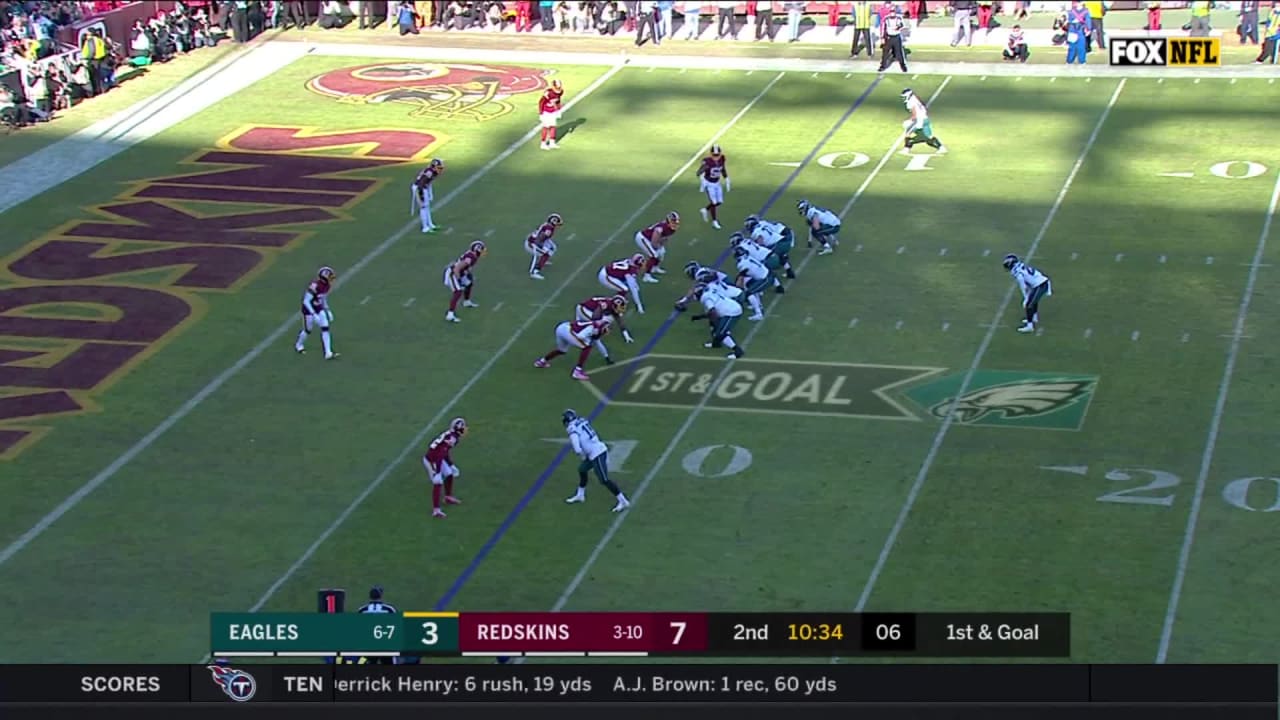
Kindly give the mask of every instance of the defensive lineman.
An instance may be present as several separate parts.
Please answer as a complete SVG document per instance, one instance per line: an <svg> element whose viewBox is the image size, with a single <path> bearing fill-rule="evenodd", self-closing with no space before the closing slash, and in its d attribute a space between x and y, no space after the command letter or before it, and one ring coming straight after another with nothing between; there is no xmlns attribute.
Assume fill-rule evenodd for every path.
<svg viewBox="0 0 1280 720"><path fill-rule="evenodd" d="M1021 333L1033 333L1038 323L1038 304L1043 298L1051 296L1052 292L1050 279L1038 269L1025 263L1016 254L1007 254L1003 260L1003 267L1009 271L1022 293L1024 301L1025 318L1017 331Z"/></svg>
<svg viewBox="0 0 1280 720"><path fill-rule="evenodd" d="M833 211L814 205L805 200L800 200L797 204L797 208L809 227L809 239L806 247L812 247L813 240L817 239L823 246L818 255L825 255L833 252L832 243L839 244L838 236L841 226L841 220Z"/></svg>
<svg viewBox="0 0 1280 720"><path fill-rule="evenodd" d="M917 144L924 143L935 149L937 154L947 154L947 149L938 138L934 136L927 108L924 103L910 88L902 90L901 97L904 104L911 117L903 123L904 131L904 146L899 154L910 155L912 147Z"/></svg>
<svg viewBox="0 0 1280 720"><path fill-rule="evenodd" d="M626 510L631 504L628 498L608 476L608 448L591 425L589 420L579 416L572 408L563 412L562 418L572 449L582 460L578 468L579 484L575 494L566 499L566 503L573 504L585 502L589 473L594 470L598 479L614 496L617 502L612 511L616 513Z"/></svg>

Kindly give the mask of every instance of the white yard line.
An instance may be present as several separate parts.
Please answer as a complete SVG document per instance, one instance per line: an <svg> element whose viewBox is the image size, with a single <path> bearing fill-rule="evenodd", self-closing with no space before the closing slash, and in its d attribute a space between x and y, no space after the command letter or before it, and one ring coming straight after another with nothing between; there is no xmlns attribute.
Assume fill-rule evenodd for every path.
<svg viewBox="0 0 1280 720"><path fill-rule="evenodd" d="M855 607L855 612L862 612L866 605L928 477L930 471L955 420L954 400L939 428L896 519L886 539ZM1069 173L1048 214L1025 254L1028 259L1034 256L1065 200L1090 151L1094 146L1103 126L1116 104L1127 81L1120 80ZM998 330L1003 326L1001 322L1014 297L1015 288L1012 284L1004 296L955 396L959 398L966 393Z"/></svg>
<svg viewBox="0 0 1280 720"><path fill-rule="evenodd" d="M610 545L628 516L636 510L631 510L618 515L595 545L582 565L553 605L551 612L560 612L576 592L600 556ZM631 494L632 502L638 502L705 408L711 396L709 391L700 400L683 422L650 470ZM893 157L900 143L900 138L888 150L858 188L839 215L844 218L885 166ZM783 296L779 295L769 304L764 319L756 323L740 343L745 348L749 348L752 340L774 313L776 307ZM735 366L733 362L728 361L709 387L715 388ZM811 250L796 268L798 275L802 276L805 268L816 255L816 251ZM950 81L948 76L927 103L933 102Z"/></svg>
<svg viewBox="0 0 1280 720"><path fill-rule="evenodd" d="M170 88L67 137L0 168L0 214L86 172L101 163L151 138L199 112L289 65L306 54L304 47L290 47L290 43L272 43L238 53L217 63Z"/></svg>
<svg viewBox="0 0 1280 720"><path fill-rule="evenodd" d="M296 328L297 318L294 312L265 338L207 384L132 446L38 521L33 527L0 551L0 566L9 561L98 488L107 482L129 463L152 445L174 426L192 412L263 353L276 344L283 335ZM437 207L447 206L497 165L525 145L540 132L540 128L534 128L493 158L442 198ZM343 282L347 282L412 231L419 229L419 221L415 218L368 253L344 273ZM603 74L565 105L566 110L584 99L624 68L619 64ZM468 388L479 378L478 374L463 387ZM492 361L481 369L483 373L491 366Z"/></svg>
<svg viewBox="0 0 1280 720"><path fill-rule="evenodd" d="M638 208L576 268L565 279L552 294L509 338L448 402L414 436L398 455L380 472L287 570L269 587L249 611L257 612L312 558L319 549L387 478L413 453L422 449L422 443L429 433L438 429L443 420L466 394L510 349L541 315L542 311L577 280L616 239L633 228L633 224L676 183L686 178L693 165L701 160L710 146L716 143L765 97L785 74L779 73L690 157L679 169ZM531 139L535 131L526 136L525 140Z"/></svg>
<svg viewBox="0 0 1280 720"><path fill-rule="evenodd" d="M1280 202L1280 173L1277 179L1269 204L1236 318L1232 335L1197 478L1170 594L1155 663L1166 663L1195 537L1200 512L1226 406L1230 387L1238 358L1247 318L1269 236Z"/></svg>

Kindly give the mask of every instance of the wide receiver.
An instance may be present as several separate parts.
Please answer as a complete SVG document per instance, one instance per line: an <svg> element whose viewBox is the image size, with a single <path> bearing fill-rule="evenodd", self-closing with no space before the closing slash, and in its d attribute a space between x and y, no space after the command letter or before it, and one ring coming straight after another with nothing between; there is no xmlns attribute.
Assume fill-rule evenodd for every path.
<svg viewBox="0 0 1280 720"><path fill-rule="evenodd" d="M586 381L590 379L583 369L596 342L609 332L610 324L608 319L588 322L562 322L555 329L556 348L534 361L534 367L542 369L549 368L552 360L576 348L580 351L577 363L571 374L574 379Z"/></svg>
<svg viewBox="0 0 1280 720"><path fill-rule="evenodd" d="M451 452L467 432L468 426L463 418L459 417L451 421L449 428L433 439L423 457L423 464L432 483L432 502L433 506L432 517L445 519L446 515L441 508L441 500L446 504L457 505L462 503L453 494L454 480L460 476L460 471L452 461Z"/></svg>
<svg viewBox="0 0 1280 720"><path fill-rule="evenodd" d="M653 276L665 274L665 270L660 265L666 254L666 244L679 228L681 219L677 212L673 211L668 213L664 219L637 232L635 236L635 242L646 259L643 281L649 283L655 283L659 281Z"/></svg>
<svg viewBox="0 0 1280 720"><path fill-rule="evenodd" d="M444 270L444 285L452 292L446 319L447 321L457 323L461 321L455 314L460 299L463 307L474 308L479 306L471 298L474 287L473 269L480 259L487 254L487 247L483 241L477 240L472 242L467 250Z"/></svg>
<svg viewBox="0 0 1280 720"><path fill-rule="evenodd" d="M771 256L765 263L772 269L784 268L787 279L794 279L796 275L790 261L790 253L794 246L794 232L783 223L768 220L752 213L744 221L744 234L770 250Z"/></svg>
<svg viewBox="0 0 1280 720"><path fill-rule="evenodd" d="M731 183L727 170L727 162L719 144L713 144L710 149L710 154L703 159L697 174L700 179L700 191L704 193L708 200L708 204L699 211L705 223L708 219L715 229L722 229L718 219L718 209L724 200L724 193L731 189Z"/></svg>
<svg viewBox="0 0 1280 720"><path fill-rule="evenodd" d="M411 214L416 211L420 217L422 233L428 233L435 232L436 228L432 220L431 204L434 199L433 183L444 171L444 162L439 159L433 159L426 168L419 172L412 184L411 207Z"/></svg>
<svg viewBox="0 0 1280 720"><path fill-rule="evenodd" d="M608 476L608 447L600 438L588 419L581 417L571 408L562 413L562 420L569 438L571 448L582 460L578 468L579 483L575 494L566 499L565 503L574 504L585 502L588 473L593 470L601 484L605 486L614 496L617 502L612 511L616 513L626 510L631 504L628 498Z"/></svg>
<svg viewBox="0 0 1280 720"><path fill-rule="evenodd" d="M559 148L556 137L558 124L562 110L563 88L561 81L555 79L539 100L539 112L541 128L541 143L540 148L544 150Z"/></svg>
<svg viewBox="0 0 1280 720"><path fill-rule="evenodd" d="M544 280L541 270L549 263L558 249L553 239L554 234L563 223L563 217L558 213L551 213L540 226L526 237L524 245L525 249L532 256L529 273L531 279Z"/></svg>
<svg viewBox="0 0 1280 720"><path fill-rule="evenodd" d="M648 261L644 255L638 253L628 258L619 260L604 266L598 271L598 281L605 287L615 293L624 295L629 294L639 313L644 315L645 311L640 296L640 289L636 278L648 267Z"/></svg>
<svg viewBox="0 0 1280 720"><path fill-rule="evenodd" d="M295 351L300 354L305 353L305 341L315 327L319 327L326 360L338 357L338 353L333 352L330 328L334 316L329 308L327 296L337 275L331 267L323 266L317 272L317 277L309 283L302 299L301 309L303 326L297 337L295 344Z"/></svg>

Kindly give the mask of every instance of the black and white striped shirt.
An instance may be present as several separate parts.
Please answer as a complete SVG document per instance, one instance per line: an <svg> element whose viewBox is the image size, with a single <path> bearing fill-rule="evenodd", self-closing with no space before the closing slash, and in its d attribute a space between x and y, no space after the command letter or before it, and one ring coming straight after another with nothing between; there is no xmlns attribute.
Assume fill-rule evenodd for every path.
<svg viewBox="0 0 1280 720"><path fill-rule="evenodd" d="M371 601L360 608L357 612L363 614L371 613L374 614L398 614L397 609L392 605L378 601Z"/></svg>
<svg viewBox="0 0 1280 720"><path fill-rule="evenodd" d="M896 15L892 15L885 19L883 29L883 34L887 37L900 36L903 29L904 25L902 18Z"/></svg>

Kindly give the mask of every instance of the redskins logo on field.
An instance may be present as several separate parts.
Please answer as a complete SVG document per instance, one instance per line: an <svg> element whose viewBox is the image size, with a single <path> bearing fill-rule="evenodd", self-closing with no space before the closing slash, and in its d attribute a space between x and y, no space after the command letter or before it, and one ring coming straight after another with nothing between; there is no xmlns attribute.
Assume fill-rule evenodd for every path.
<svg viewBox="0 0 1280 720"><path fill-rule="evenodd" d="M412 106L411 115L445 120L462 119L485 121L509 114L514 108L508 100L513 95L542 91L550 85L546 78L552 71L524 67L470 64L443 64L416 62L404 62L353 67L332 71L308 81L307 89L349 103L399 103Z"/></svg>

